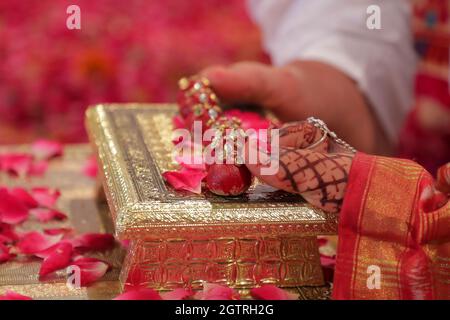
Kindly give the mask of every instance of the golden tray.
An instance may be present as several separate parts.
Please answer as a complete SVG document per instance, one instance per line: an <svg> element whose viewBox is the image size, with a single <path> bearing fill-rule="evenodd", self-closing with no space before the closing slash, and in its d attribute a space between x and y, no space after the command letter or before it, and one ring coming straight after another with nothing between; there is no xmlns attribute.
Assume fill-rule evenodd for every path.
<svg viewBox="0 0 450 320"><path fill-rule="evenodd" d="M87 110L86 123L91 142L97 151L104 190L111 212L116 234L119 238L130 240L130 246L121 274L122 285L143 285L163 290L183 286L200 287L204 281L219 283L238 288L248 288L267 283L284 287L303 286L320 286L324 284L316 237L320 235L337 234L337 216L309 206L301 197L282 192L257 182L243 196L231 198L218 197L208 192L199 195L174 190L164 182L160 173L177 168L172 161L172 117L178 112L175 104L134 104L104 104L91 107Z"/></svg>

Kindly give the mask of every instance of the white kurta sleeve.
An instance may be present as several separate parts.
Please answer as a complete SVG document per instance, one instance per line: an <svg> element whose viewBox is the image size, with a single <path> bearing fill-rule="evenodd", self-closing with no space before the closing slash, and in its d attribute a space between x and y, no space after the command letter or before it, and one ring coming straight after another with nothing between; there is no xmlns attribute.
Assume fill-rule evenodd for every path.
<svg viewBox="0 0 450 320"><path fill-rule="evenodd" d="M334 66L356 81L373 108L374 112L391 141L395 143L400 129L406 115L412 106L413 83L416 66L416 57L413 46L411 27L411 9L408 0L249 0L249 9L252 17L261 27L263 34L263 42L275 65L282 65L297 59L320 61ZM370 30L367 26L367 8L375 3L381 10L381 29Z"/></svg>

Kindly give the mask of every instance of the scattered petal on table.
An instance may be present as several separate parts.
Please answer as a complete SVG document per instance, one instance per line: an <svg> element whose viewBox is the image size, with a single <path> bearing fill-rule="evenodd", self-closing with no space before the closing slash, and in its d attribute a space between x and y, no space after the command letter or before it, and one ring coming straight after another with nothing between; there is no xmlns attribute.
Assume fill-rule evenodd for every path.
<svg viewBox="0 0 450 320"><path fill-rule="evenodd" d="M42 140L38 140L31 145L32 152L35 157L39 159L45 159L47 160L51 158L61 156L63 153L63 145L60 143L55 141L40 139Z"/></svg>
<svg viewBox="0 0 450 320"><path fill-rule="evenodd" d="M80 286L88 286L102 277L107 272L110 267L107 263L101 260L95 258L81 257L71 263L70 266L75 266L80 268Z"/></svg>
<svg viewBox="0 0 450 320"><path fill-rule="evenodd" d="M23 203L30 208L34 208L38 207L39 203L34 199L28 191L23 188L19 187L15 187L17 188L13 188L10 190L10 194L11 194L17 198Z"/></svg>
<svg viewBox="0 0 450 320"><path fill-rule="evenodd" d="M199 194L201 193L201 184L202 180L206 177L207 173L203 171L197 170L193 170L184 168L179 171L167 171L162 174L166 180L174 189L179 190L184 190Z"/></svg>
<svg viewBox="0 0 450 320"><path fill-rule="evenodd" d="M31 190L31 194L35 200L39 203L39 205L46 207L54 207L54 206L60 195L59 191L54 189L43 187L37 187L39 188L34 188Z"/></svg>
<svg viewBox="0 0 450 320"><path fill-rule="evenodd" d="M18 242L17 246L20 252L24 254L35 254L43 251L53 246L58 243L61 239L63 235L57 235L53 236L44 234L36 231L32 231L24 235Z"/></svg>
<svg viewBox="0 0 450 320"><path fill-rule="evenodd" d="M39 273L40 276L44 276L55 271L65 268L70 264L73 251L72 245L66 242L62 242L64 243L57 244L52 251L44 260L41 265Z"/></svg>
<svg viewBox="0 0 450 320"><path fill-rule="evenodd" d="M98 172L98 164L95 156L90 156L86 161L83 168L83 174L89 177L94 178L97 176Z"/></svg>
<svg viewBox="0 0 450 320"><path fill-rule="evenodd" d="M10 290L7 290L5 294L1 295L0 296L0 300L33 300L32 298L24 295L22 295Z"/></svg>
<svg viewBox="0 0 450 320"><path fill-rule="evenodd" d="M67 216L63 213L57 210L48 208L36 208L30 210L30 214L36 217L40 222L45 222L43 223L53 220L63 220L67 219Z"/></svg>
<svg viewBox="0 0 450 320"><path fill-rule="evenodd" d="M113 248L115 244L115 239L113 235L109 234L92 233L88 233L79 236L72 240L73 246L79 250L84 251L104 251Z"/></svg>
<svg viewBox="0 0 450 320"><path fill-rule="evenodd" d="M0 263L3 263L9 261L10 259L14 257L15 256L10 253L10 248L7 246L1 243L0 244Z"/></svg>
<svg viewBox="0 0 450 320"><path fill-rule="evenodd" d="M0 222L11 224L17 224L22 222L28 218L29 212L28 208L20 199L9 193L6 188L0 188Z"/></svg>

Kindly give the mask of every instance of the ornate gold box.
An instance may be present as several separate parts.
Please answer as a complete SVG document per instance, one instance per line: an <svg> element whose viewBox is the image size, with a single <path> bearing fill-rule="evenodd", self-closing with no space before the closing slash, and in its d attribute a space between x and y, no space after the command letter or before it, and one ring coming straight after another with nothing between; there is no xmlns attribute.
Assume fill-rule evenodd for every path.
<svg viewBox="0 0 450 320"><path fill-rule="evenodd" d="M317 235L336 234L336 215L325 213L306 204L301 197L282 192L257 182L241 197L225 198L206 193L199 195L174 190L164 182L160 173L177 168L172 161L172 117L178 112L175 104L107 104L90 107L87 112L86 123L91 141L97 151L103 185L114 223L116 235L120 238L130 240L130 246L120 278L123 284L141 284L159 289L169 289L182 286L200 287L204 281L219 283L238 288L247 288L266 283L287 287L296 286L318 286L324 283L317 246Z"/></svg>

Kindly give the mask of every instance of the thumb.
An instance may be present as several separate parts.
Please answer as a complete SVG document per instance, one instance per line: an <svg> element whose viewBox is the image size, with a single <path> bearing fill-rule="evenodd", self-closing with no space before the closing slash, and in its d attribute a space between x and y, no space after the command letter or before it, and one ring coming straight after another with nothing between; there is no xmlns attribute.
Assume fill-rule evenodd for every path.
<svg viewBox="0 0 450 320"><path fill-rule="evenodd" d="M286 81L278 69L260 63L252 62L242 62L226 67L219 66L207 68L201 74L210 80L212 86L222 101L229 103L240 103L257 104L269 108L273 108L280 104L280 96L283 91L282 83Z"/></svg>

